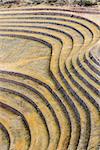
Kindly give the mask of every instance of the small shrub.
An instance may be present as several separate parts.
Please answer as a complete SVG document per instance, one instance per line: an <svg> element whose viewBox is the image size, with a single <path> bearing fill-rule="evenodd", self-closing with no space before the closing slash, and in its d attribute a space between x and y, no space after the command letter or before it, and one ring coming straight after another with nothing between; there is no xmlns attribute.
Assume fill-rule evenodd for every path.
<svg viewBox="0 0 100 150"><path fill-rule="evenodd" d="M97 5L97 2L93 2L89 0L81 0L79 1L74 1L73 4L83 6L89 7L87 6Z"/></svg>
<svg viewBox="0 0 100 150"><path fill-rule="evenodd" d="M47 3L53 3L57 2L57 0L47 0Z"/></svg>
<svg viewBox="0 0 100 150"><path fill-rule="evenodd" d="M90 1L85 1L83 5L85 6L89 6L96 5L96 1L95 3L93 3Z"/></svg>

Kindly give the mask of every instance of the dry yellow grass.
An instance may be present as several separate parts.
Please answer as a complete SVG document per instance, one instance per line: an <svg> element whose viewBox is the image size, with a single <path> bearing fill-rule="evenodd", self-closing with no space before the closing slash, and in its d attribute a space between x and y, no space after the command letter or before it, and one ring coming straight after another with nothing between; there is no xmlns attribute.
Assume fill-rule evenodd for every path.
<svg viewBox="0 0 100 150"><path fill-rule="evenodd" d="M100 36L99 23L98 21L92 22L92 18L97 21L96 15L100 19L99 10L90 9L86 15L85 10L79 15L80 9L75 12L72 12L73 9L67 10L69 8L50 7L46 8L45 6L41 9L40 7L20 8L3 9L0 12L0 120L1 124L0 129L0 148L14 150L68 150L84 150L97 149L100 141L100 118L99 109L100 101L99 96L100 82L99 78L100 74L99 50L100 46ZM95 15L91 14L90 11L94 11ZM90 20L86 19L89 15Z"/></svg>

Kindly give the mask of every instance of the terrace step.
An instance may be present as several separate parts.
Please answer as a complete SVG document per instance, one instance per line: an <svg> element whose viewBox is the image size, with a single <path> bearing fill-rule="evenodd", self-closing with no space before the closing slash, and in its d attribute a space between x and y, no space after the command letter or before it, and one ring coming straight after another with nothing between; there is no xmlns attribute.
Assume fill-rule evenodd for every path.
<svg viewBox="0 0 100 150"><path fill-rule="evenodd" d="M12 111L15 109L11 110L11 111L4 107L8 106L7 105L5 106L2 102L2 105L0 100L0 120L4 125L6 129L9 133L11 141L10 142L10 148L19 149L19 146L21 146L22 150L24 150L28 148L29 146L30 141L28 141L29 139L27 131L25 128L25 125L23 123L22 118ZM16 125L17 123L17 127ZM20 134L21 133L23 134Z"/></svg>
<svg viewBox="0 0 100 150"><path fill-rule="evenodd" d="M29 136L33 138L30 149L33 150L34 145L36 149L55 149L63 150L68 149L68 150L81 149L89 149L93 147L96 148L99 142L99 127L100 123L99 114L99 103L98 98L99 90L98 92L99 85L93 81L99 81L97 70L95 63L88 59L89 49L91 47L98 41L99 37L99 30L97 25L90 21L84 18L76 16L72 14L69 15L66 10L56 9L34 9L29 8L29 10L27 9L5 12L0 12L0 20L3 20L0 23L0 40L5 37L9 39L15 39L19 38L24 39L23 43L28 40L34 42L34 53L37 48L36 45L38 45L45 47L45 55L47 50L48 55L39 57L37 52L37 58L34 58L34 54L31 53L32 49L29 51L23 49L23 54L20 58L20 53L17 54L18 50L12 53L9 48L9 54L4 53L0 62L0 104L5 103L5 108L9 108L17 109L20 113L24 115L26 119L31 130ZM23 106L18 105L19 101L24 102ZM31 57L26 57L26 54L31 54ZM84 62L84 56L86 56L87 61ZM91 66L94 66L95 70L91 70ZM33 117L36 122L32 121L31 117ZM82 67L83 69L80 68L80 62ZM20 46L22 49L22 45L20 42ZM87 62L91 62L89 66ZM84 83L88 81L88 85ZM1 110L2 114L5 110ZM12 55L10 58L10 52ZM38 142L38 136L40 140ZM26 141L24 142L29 142L30 140ZM87 93L84 92L86 89ZM88 70L84 72L87 68ZM35 137L33 136L35 132ZM86 76L89 74L89 77ZM27 112L29 113L27 116Z"/></svg>
<svg viewBox="0 0 100 150"><path fill-rule="evenodd" d="M5 126L1 123L0 124L0 149L4 148L2 149L6 150L9 149L10 145L10 137L8 132Z"/></svg>

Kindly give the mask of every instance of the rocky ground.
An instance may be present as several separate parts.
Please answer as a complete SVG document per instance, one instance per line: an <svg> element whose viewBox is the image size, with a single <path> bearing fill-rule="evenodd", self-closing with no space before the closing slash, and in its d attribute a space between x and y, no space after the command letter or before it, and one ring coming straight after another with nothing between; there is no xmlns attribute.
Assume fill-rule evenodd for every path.
<svg viewBox="0 0 100 150"><path fill-rule="evenodd" d="M51 6L49 5L54 6L70 6L68 5L77 6L83 6L86 4L81 4L80 1L81 0L75 0L77 1L71 0L73 1L67 0L0 0L0 7L7 8L15 7L30 6L42 5ZM90 4L87 6L94 7L98 7L99 6L99 2L94 2L97 0L93 0L95 1L92 3L89 2L91 1L89 0L87 0L89 1L85 3L88 4L86 3L90 3ZM89 5L91 4L93 4L94 5Z"/></svg>

